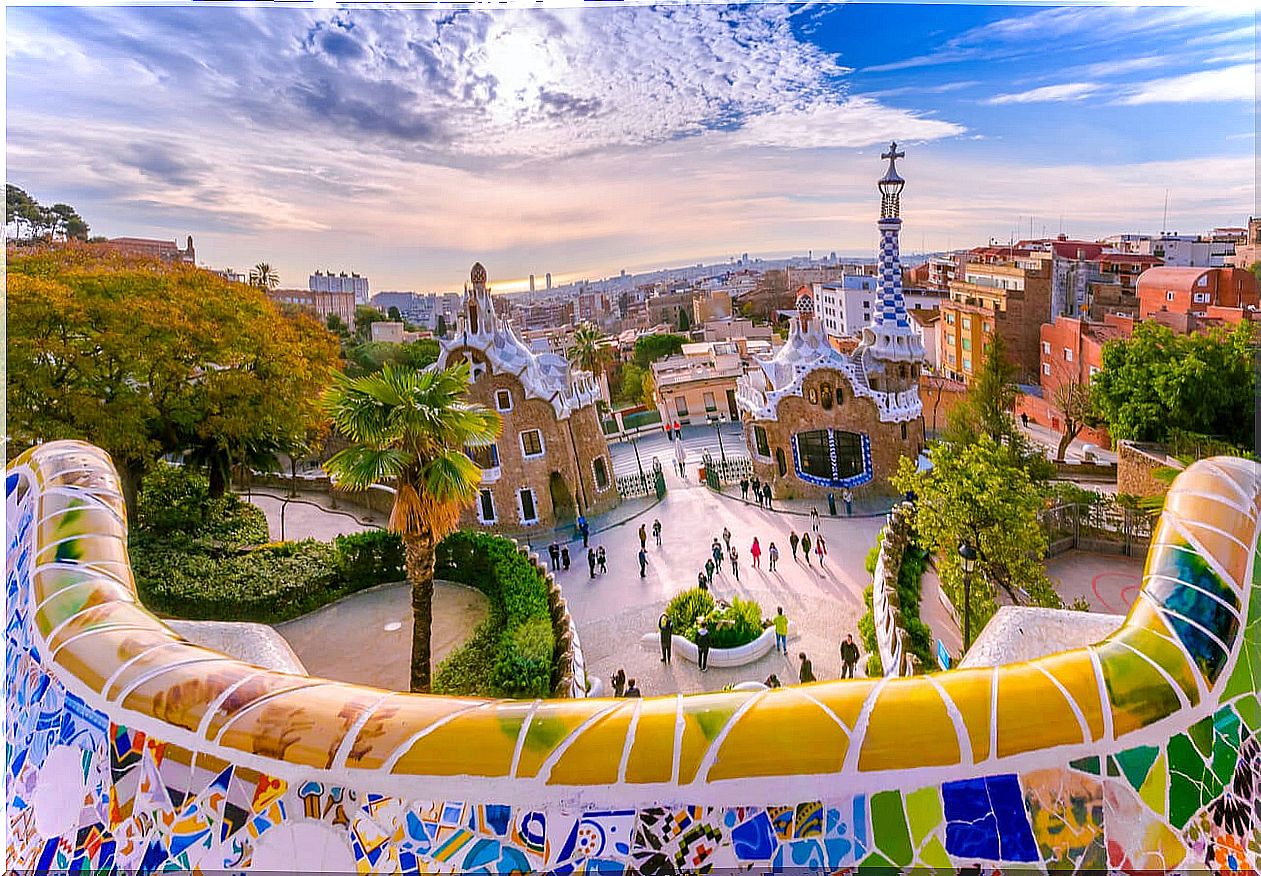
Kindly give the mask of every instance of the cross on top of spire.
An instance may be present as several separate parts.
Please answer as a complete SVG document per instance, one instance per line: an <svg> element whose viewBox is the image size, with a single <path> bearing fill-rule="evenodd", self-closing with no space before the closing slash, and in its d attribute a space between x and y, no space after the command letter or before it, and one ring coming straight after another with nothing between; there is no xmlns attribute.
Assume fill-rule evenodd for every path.
<svg viewBox="0 0 1261 876"><path fill-rule="evenodd" d="M891 164L897 159L905 156L905 151L898 151L896 141L892 141L889 151L882 154L880 158L890 160Z"/></svg>

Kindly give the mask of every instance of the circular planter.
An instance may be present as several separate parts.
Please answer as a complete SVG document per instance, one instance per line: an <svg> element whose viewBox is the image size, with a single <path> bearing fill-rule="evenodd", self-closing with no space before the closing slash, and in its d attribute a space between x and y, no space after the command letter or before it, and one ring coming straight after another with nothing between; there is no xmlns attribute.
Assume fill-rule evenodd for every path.
<svg viewBox="0 0 1261 876"><path fill-rule="evenodd" d="M715 667L734 667L746 665L757 661L774 650L775 634L773 626L767 628L758 638L744 645L734 648L710 648L708 656L708 665ZM688 661L696 663L698 659L698 649L695 643L679 635L673 635L672 640L672 654L681 656ZM660 650L660 635L654 632L643 635L640 642L647 650ZM797 638L797 632L794 623L790 621L787 635L790 640Z"/></svg>

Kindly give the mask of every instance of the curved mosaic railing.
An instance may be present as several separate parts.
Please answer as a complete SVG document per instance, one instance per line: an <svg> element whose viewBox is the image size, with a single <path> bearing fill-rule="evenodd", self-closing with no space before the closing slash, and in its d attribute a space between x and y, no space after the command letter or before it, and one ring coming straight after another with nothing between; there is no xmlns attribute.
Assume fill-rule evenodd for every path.
<svg viewBox="0 0 1261 876"><path fill-rule="evenodd" d="M920 670L919 662L910 650L909 635L902 625L902 617L897 585L903 557L911 531L910 506L903 502L893 507L884 528L873 576L872 599L872 611L878 651L885 676L913 676Z"/></svg>
<svg viewBox="0 0 1261 876"><path fill-rule="evenodd" d="M263 670L185 642L135 602L117 479L105 453L82 444L57 441L20 456L8 470L7 816L9 868L243 869L385 871L427 869L674 871L731 866L1003 866L1150 869L1257 866L1261 711L1261 606L1254 577L1260 467L1234 458L1202 461L1181 475L1170 492L1147 564L1143 588L1124 626L1099 644L1020 664L912 677L837 681L771 690L625 700L485 701L395 693Z"/></svg>

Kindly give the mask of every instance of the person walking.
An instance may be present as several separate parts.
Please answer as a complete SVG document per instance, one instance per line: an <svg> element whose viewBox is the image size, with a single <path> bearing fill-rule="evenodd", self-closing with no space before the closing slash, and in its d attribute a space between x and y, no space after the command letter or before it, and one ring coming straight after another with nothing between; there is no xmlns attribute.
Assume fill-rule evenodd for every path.
<svg viewBox="0 0 1261 876"><path fill-rule="evenodd" d="M730 552L730 562L734 578L738 581L739 579L738 552L733 547Z"/></svg>
<svg viewBox="0 0 1261 876"><path fill-rule="evenodd" d="M709 578L712 577L712 572L708 574L705 570L698 572L698 588L704 591L708 591L709 587Z"/></svg>
<svg viewBox="0 0 1261 876"><path fill-rule="evenodd" d="M720 571L723 558L723 553L722 548L717 538L715 538L712 545L711 550L712 555L716 568Z"/></svg>
<svg viewBox="0 0 1261 876"><path fill-rule="evenodd" d="M811 545L811 541L808 533L803 533L800 544L805 560L809 566L811 563L810 559Z"/></svg>
<svg viewBox="0 0 1261 876"><path fill-rule="evenodd" d="M568 571L570 569L571 561L570 553L568 547L566 546L561 549L561 555L562 567L564 571Z"/></svg>
<svg viewBox="0 0 1261 876"><path fill-rule="evenodd" d="M578 525L583 541L583 548L589 547L589 536L590 528L585 516L579 516Z"/></svg>
<svg viewBox="0 0 1261 876"><path fill-rule="evenodd" d="M819 531L819 515L816 508L812 507L810 510L810 522L812 531L817 535Z"/></svg>
<svg viewBox="0 0 1261 876"><path fill-rule="evenodd" d="M842 498L845 504L847 516L853 516L853 492L849 487L845 487L842 493Z"/></svg>
<svg viewBox="0 0 1261 876"><path fill-rule="evenodd" d="M763 492L764 503L766 510L771 510L772 500L772 493L770 483L764 483L762 488Z"/></svg>
<svg viewBox="0 0 1261 876"><path fill-rule="evenodd" d="M728 552L731 552L731 534L728 528L724 527L722 534L722 538Z"/></svg>
<svg viewBox="0 0 1261 876"><path fill-rule="evenodd" d="M641 547L641 548L638 554L638 558L640 569L640 577L642 578L646 577L646 568L648 560L647 556L646 547Z"/></svg>
<svg viewBox="0 0 1261 876"><path fill-rule="evenodd" d="M741 494L742 500L747 501L749 486L749 479L745 476L740 482Z"/></svg>
<svg viewBox="0 0 1261 876"><path fill-rule="evenodd" d="M813 682L817 680L814 675L811 662L804 651L799 654L800 663L799 674L799 682L803 684Z"/></svg>
<svg viewBox="0 0 1261 876"><path fill-rule="evenodd" d="M628 683L624 695L627 698L641 698L642 694L638 688L636 679L632 678Z"/></svg>
<svg viewBox="0 0 1261 876"><path fill-rule="evenodd" d="M671 620L666 613L661 613L658 624L661 649L661 661L670 665L672 653L672 643L673 625Z"/></svg>
<svg viewBox="0 0 1261 876"><path fill-rule="evenodd" d="M768 551L769 567L769 571L773 572L776 570L776 566L779 556L779 552L776 545L773 541L769 546Z"/></svg>
<svg viewBox="0 0 1261 876"><path fill-rule="evenodd" d="M624 669L619 668L611 678L612 685L614 692L614 696L619 698L624 695L626 684L626 675Z"/></svg>
<svg viewBox="0 0 1261 876"><path fill-rule="evenodd" d="M775 632L775 650L787 656L787 643L788 619L784 613L781 605L777 609L777 613L773 619L773 623Z"/></svg>
<svg viewBox="0 0 1261 876"><path fill-rule="evenodd" d="M1028 429L1029 419L1027 412L1022 411L1021 416L1022 426L1026 429Z"/></svg>
<svg viewBox="0 0 1261 876"><path fill-rule="evenodd" d="M795 563L797 560L797 554L799 538L795 532L791 530L789 540L792 556Z"/></svg>
<svg viewBox="0 0 1261 876"><path fill-rule="evenodd" d="M707 584L712 584L714 572L716 567L712 557L705 562L705 573ZM708 589L708 587L704 585L703 589Z"/></svg>
<svg viewBox="0 0 1261 876"><path fill-rule="evenodd" d="M607 572L606 559L606 552L604 546L599 546L597 553L597 561L600 574L603 575Z"/></svg>
<svg viewBox="0 0 1261 876"><path fill-rule="evenodd" d="M840 654L842 662L842 669L841 678L855 678L854 674L855 666L859 658L859 650L853 639L852 634L848 634L840 649Z"/></svg>
<svg viewBox="0 0 1261 876"><path fill-rule="evenodd" d="M560 551L559 546L555 541L548 546L548 552L552 571L559 571Z"/></svg>
<svg viewBox="0 0 1261 876"><path fill-rule="evenodd" d="M756 476L752 476L751 485L755 497L760 499L761 487L761 480Z"/></svg>
<svg viewBox="0 0 1261 876"><path fill-rule="evenodd" d="M646 525L641 524L638 531L639 541L640 539L641 549L646 547L647 537Z"/></svg>
<svg viewBox="0 0 1261 876"><path fill-rule="evenodd" d="M698 652L698 665L701 672L707 671L708 665L708 656L710 648L710 633L707 619L702 618L697 628L696 641Z"/></svg>
<svg viewBox="0 0 1261 876"><path fill-rule="evenodd" d="M768 688L773 689L782 687L782 685L776 674L772 673L767 678L763 684Z"/></svg>
<svg viewBox="0 0 1261 876"><path fill-rule="evenodd" d="M759 507L761 507L763 502L761 489L759 487L754 490L754 499Z"/></svg>
<svg viewBox="0 0 1261 876"><path fill-rule="evenodd" d="M820 568L822 571L827 554L827 549L824 537L820 533L815 540L815 551L818 558Z"/></svg>
<svg viewBox="0 0 1261 876"><path fill-rule="evenodd" d="M587 560L588 559L590 577L594 578L596 574L596 569L597 559L594 549L588 548Z"/></svg>
<svg viewBox="0 0 1261 876"><path fill-rule="evenodd" d="M826 495L828 505L829 515L833 517L837 516L835 494L830 490Z"/></svg>
<svg viewBox="0 0 1261 876"><path fill-rule="evenodd" d="M661 539L662 526L659 520L655 518L653 525L653 534L656 545L659 549L662 545L662 537Z"/></svg>
<svg viewBox="0 0 1261 876"><path fill-rule="evenodd" d="M753 568L760 569L760 559L762 552L758 538L754 537L750 550Z"/></svg>

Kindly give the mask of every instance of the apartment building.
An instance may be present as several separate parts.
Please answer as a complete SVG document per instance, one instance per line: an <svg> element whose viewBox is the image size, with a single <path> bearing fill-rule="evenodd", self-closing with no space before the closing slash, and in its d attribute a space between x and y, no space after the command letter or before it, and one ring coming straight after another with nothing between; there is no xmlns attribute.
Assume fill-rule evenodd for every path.
<svg viewBox="0 0 1261 876"><path fill-rule="evenodd" d="M938 355L940 369L953 379L969 382L981 363L987 335L998 334L1002 336L1013 362L1023 375L1035 375L1039 369L1039 334L1041 325L1049 320L1051 296L1051 262L1027 253L1010 261L972 262L965 265L964 280L951 282L949 300L941 302L942 317L939 322Z"/></svg>

